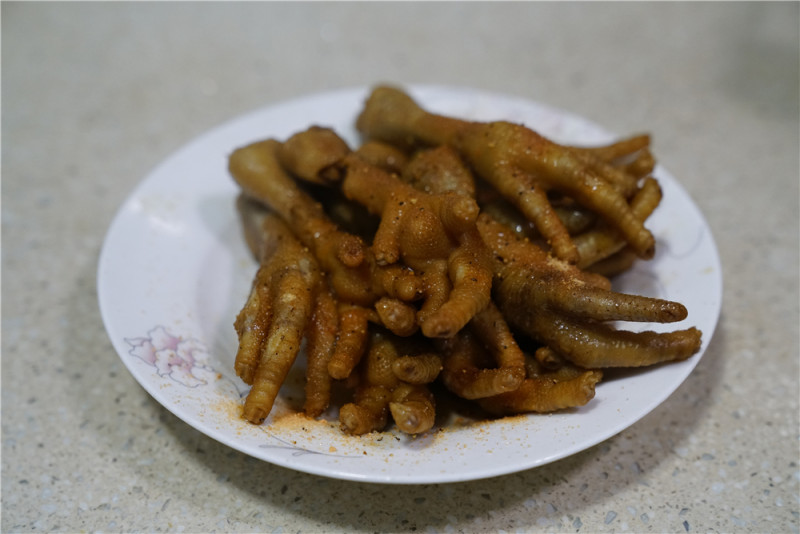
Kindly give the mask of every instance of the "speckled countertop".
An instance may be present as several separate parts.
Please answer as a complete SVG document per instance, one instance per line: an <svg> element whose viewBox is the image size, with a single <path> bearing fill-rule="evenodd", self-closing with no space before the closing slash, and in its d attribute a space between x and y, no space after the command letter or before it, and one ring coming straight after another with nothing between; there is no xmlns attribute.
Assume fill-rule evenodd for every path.
<svg viewBox="0 0 800 534"><path fill-rule="evenodd" d="M2 3L2 531L316 532L320 531L547 532L798 532L800 484L798 410L798 131L798 3L735 3L509 4L257 3ZM543 467L493 479L436 486L379 486L320 478L258 461L212 440L176 418L154 401L127 372L108 340L98 310L96 284L98 256L107 227L119 205L149 171L187 141L230 118L292 96L380 81L461 85L517 95L579 113L617 133L652 131L657 157L686 187L712 226L724 267L724 301L719 327L697 369L669 399L637 424L595 447Z"/></svg>

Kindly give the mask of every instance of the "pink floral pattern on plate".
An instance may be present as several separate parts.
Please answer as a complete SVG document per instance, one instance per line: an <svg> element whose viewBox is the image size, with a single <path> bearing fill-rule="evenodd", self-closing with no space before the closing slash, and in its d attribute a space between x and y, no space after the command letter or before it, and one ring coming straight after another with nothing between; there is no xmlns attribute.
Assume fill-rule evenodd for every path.
<svg viewBox="0 0 800 534"><path fill-rule="evenodd" d="M209 354L205 344L194 338L186 338L174 335L163 326L157 326L147 332L145 337L125 338L125 342L131 347L128 353L155 368L157 375L163 378L168 378L184 386L192 388L207 384L215 379L227 379L232 383L240 398L247 393L240 391L236 382L217 372L207 364ZM258 445L262 449L283 449L291 452L294 457L308 454L330 456L351 457L346 455L337 455L302 447L271 432L264 426L259 427L272 442Z"/></svg>
<svg viewBox="0 0 800 534"><path fill-rule="evenodd" d="M155 368L159 376L168 378L187 387L195 387L209 383L216 373L207 363L208 351L204 343L194 338L187 338L173 335L163 326L157 326L147 332L146 337L130 338L124 338L131 347L129 353Z"/></svg>

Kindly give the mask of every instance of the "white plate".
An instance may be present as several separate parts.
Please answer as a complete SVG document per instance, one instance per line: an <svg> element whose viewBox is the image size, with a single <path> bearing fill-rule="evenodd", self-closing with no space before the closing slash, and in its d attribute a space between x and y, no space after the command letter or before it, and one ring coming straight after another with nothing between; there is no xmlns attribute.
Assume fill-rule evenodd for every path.
<svg viewBox="0 0 800 534"><path fill-rule="evenodd" d="M235 148L266 137L282 139L313 124L333 127L354 146L358 139L353 123L370 89L356 88L306 97L253 112L217 128L188 144L155 169L123 204L108 232L99 261L98 289L101 312L112 343L136 380L163 406L201 432L244 453L295 470L343 479L388 483L437 483L485 478L539 466L586 449L629 427L665 400L693 370L713 335L721 304L721 267L711 232L698 209L676 180L660 166L656 172L664 191L664 200L647 224L656 236L658 253L653 261L641 263L619 281L617 289L683 301L690 315L680 324L644 326L657 329L696 326L704 332L701 352L686 361L619 375L598 385L596 398L583 408L558 414L521 416L480 424L457 416L446 428L412 438L391 431L364 437L344 437L332 419L315 422L289 414L302 400L303 363L298 360L269 419L260 427L243 422L237 415L246 389L231 370L237 343L232 323L247 294L256 267L243 242L233 203L238 190L227 172L227 157ZM429 110L477 120L506 119L523 123L560 142L593 144L612 141L613 135L584 119L525 100L466 89L414 85L409 92Z"/></svg>

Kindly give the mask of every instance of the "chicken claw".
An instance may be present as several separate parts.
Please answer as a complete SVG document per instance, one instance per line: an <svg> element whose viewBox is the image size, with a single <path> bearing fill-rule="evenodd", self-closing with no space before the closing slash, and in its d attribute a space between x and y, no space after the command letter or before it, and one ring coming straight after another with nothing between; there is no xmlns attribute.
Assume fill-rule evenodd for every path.
<svg viewBox="0 0 800 534"><path fill-rule="evenodd" d="M426 194L403 182L398 178L352 155L344 159L345 174L342 183L343 194L364 206L371 212L382 217L371 248L378 265L389 265L401 262L423 277L425 298L418 317L422 332L429 337L450 337L489 303L491 284L491 266L489 253L478 233L475 223L478 215L478 206L472 198L456 193Z"/></svg>
<svg viewBox="0 0 800 534"><path fill-rule="evenodd" d="M271 139L254 143L238 149L230 156L229 167L230 173L246 195L272 210L284 220L302 244L309 248L327 275L338 300L362 306L371 306L376 299L384 295L406 299L413 299L421 292L420 283L411 271L396 267L383 269L376 264L362 239L339 228L330 218L321 205L302 189L281 163L279 155L284 148L280 142ZM309 167L304 164L302 172L311 173L306 168L323 168L327 177L333 176L334 163L328 153L325 167L321 164ZM309 146L308 138L304 139L295 136L295 144ZM331 145L330 135L324 135L325 146ZM303 161L297 157L292 158L284 157L284 161ZM320 139L319 131L314 130L314 138Z"/></svg>
<svg viewBox="0 0 800 534"><path fill-rule="evenodd" d="M605 322L614 320L664 323L683 320L688 312L680 303L637 295L629 295L611 291L600 276L582 271L575 266L551 257L533 244L514 235L511 230L482 214L478 224L482 236L495 254L495 301L511 326L547 345L576 364L586 368L613 367L634 367L687 358L700 349L700 332L695 328L663 333L616 330Z"/></svg>
<svg viewBox="0 0 800 534"><path fill-rule="evenodd" d="M286 222L301 243L310 249L330 278L338 297L351 302L367 304L374 300L374 295L369 268L365 261L366 247L362 240L351 234L342 231L332 222L319 204L303 191L281 165L278 158L279 142L270 139L239 148L229 157L229 171L246 195L258 201L272 210Z"/></svg>
<svg viewBox="0 0 800 534"><path fill-rule="evenodd" d="M650 258L654 252L654 237L633 214L625 198L636 179L626 175L625 170L611 166L590 152L581 152L553 142L524 126L503 121L486 123L465 121L426 112L404 92L390 87L378 87L373 91L357 121L358 129L368 137L404 146L428 146L449 145L456 149L476 171L533 222L551 246L556 256L572 263L579 261L578 251L550 203L547 193L551 190L559 191L596 212L619 232L641 258Z"/></svg>
<svg viewBox="0 0 800 534"><path fill-rule="evenodd" d="M296 239L283 222L273 214L267 214L261 221L261 230L266 237L260 266L254 280L251 294L235 322L235 327L240 339L240 346L236 356L235 371L247 383L252 385L244 404L243 414L246 419L259 425L270 412L281 385L298 354L304 334L311 318L315 301L323 278L315 259Z"/></svg>

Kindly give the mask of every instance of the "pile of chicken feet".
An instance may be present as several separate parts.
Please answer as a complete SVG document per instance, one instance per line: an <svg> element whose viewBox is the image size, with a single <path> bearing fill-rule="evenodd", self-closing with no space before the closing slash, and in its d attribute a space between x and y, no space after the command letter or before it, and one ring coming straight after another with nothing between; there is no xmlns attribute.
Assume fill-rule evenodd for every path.
<svg viewBox="0 0 800 534"><path fill-rule="evenodd" d="M391 422L409 435L427 431L436 423L436 390L476 402L479 408L492 415L555 411L584 405L593 398L604 368L644 366L685 359L700 350L701 332L694 328L664 333L618 330L612 321L669 322L684 320L688 312L680 303L611 291L609 277L628 269L634 260L653 257L655 240L643 224L662 199L646 134L605 146L586 148L558 145L523 126L506 122L471 122L429 113L401 90L389 87L375 87L356 122L364 143L354 150L331 129L313 126L282 141L268 139L237 149L229 158L229 171L242 190L237 205L246 241L260 264L249 295L234 324L240 341L235 361L236 374L251 387L244 404L243 417L258 425L266 418L305 339L307 363L304 412L318 418L330 405L332 388L338 383L352 393L349 401L338 409L342 430L352 435L385 429Z"/></svg>

